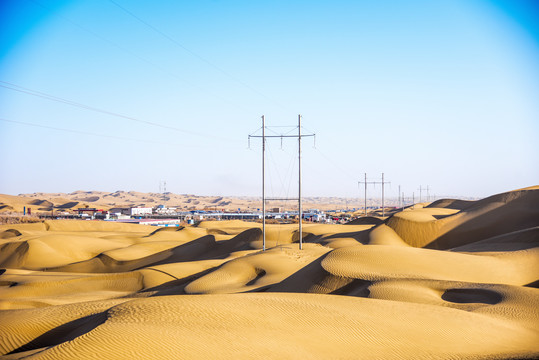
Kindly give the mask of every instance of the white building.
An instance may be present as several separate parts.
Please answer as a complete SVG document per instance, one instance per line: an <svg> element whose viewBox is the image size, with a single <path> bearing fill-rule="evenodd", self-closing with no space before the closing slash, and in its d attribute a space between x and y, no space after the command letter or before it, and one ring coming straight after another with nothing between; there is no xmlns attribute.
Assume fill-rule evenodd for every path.
<svg viewBox="0 0 539 360"><path fill-rule="evenodd" d="M131 216L137 216L152 215L153 211L153 208L146 208L139 207L135 208L131 208Z"/></svg>

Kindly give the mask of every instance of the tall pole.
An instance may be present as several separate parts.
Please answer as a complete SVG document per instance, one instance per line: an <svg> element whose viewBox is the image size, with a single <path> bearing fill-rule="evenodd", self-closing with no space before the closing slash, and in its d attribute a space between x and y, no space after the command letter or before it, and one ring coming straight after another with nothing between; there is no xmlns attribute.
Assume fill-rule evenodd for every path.
<svg viewBox="0 0 539 360"><path fill-rule="evenodd" d="M302 183L301 174L301 137L314 137L316 134L302 134L301 127L301 115L298 115L298 135L291 135L285 134L265 136L265 116L262 114L262 136L252 134L248 136L249 144L251 138L262 138L262 215L263 219L262 223L263 237L263 251L266 251L266 234L265 230L266 200L288 200L288 198L284 199L266 198L265 193L265 156L266 138L280 138L297 137L298 139L298 195L299 225L299 248L301 251L303 242L302 235L302 208L301 187Z"/></svg>
<svg viewBox="0 0 539 360"><path fill-rule="evenodd" d="M367 216L367 173L364 173L365 179L364 196L364 204L365 216Z"/></svg>
<svg viewBox="0 0 539 360"><path fill-rule="evenodd" d="M385 216L385 202L384 195L385 197L384 191L384 187L386 183L391 183L389 182L385 182L384 179L384 173L382 173L382 181L380 182L374 181L368 182L367 179L367 175L365 172L365 178L364 182L358 181L358 185L360 183L364 183L364 189L365 196L364 200L365 214L366 217L367 213L367 184L374 184L374 185L378 184L382 184L382 216Z"/></svg>
<svg viewBox="0 0 539 360"><path fill-rule="evenodd" d="M400 209L402 204L401 199L401 187L399 184L398 189L398 193L399 207Z"/></svg>
<svg viewBox="0 0 539 360"><path fill-rule="evenodd" d="M385 185L384 178L384 173L382 173L382 215L384 218L385 214L384 197L384 183Z"/></svg>
<svg viewBox="0 0 539 360"><path fill-rule="evenodd" d="M266 249L266 242L265 221L265 204L266 206L265 197L265 117L266 116L262 115L262 202L263 224L263 251L267 250Z"/></svg>
<svg viewBox="0 0 539 360"><path fill-rule="evenodd" d="M298 170L299 168L298 177L298 183L299 187L298 192L298 198L299 218L299 249L302 250L302 211L301 188L301 115L298 115Z"/></svg>

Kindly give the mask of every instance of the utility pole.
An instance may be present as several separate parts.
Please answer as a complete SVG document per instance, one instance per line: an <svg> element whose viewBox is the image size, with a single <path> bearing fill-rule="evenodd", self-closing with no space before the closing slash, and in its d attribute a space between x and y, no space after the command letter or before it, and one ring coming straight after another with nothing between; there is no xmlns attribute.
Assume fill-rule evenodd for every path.
<svg viewBox="0 0 539 360"><path fill-rule="evenodd" d="M426 188L425 188L420 185L419 189L420 193L419 201L421 204L422 200L422 191L425 190L427 191L427 195L429 190L428 184ZM428 199L427 200L428 202Z"/></svg>
<svg viewBox="0 0 539 360"><path fill-rule="evenodd" d="M382 182L381 180L382 188L382 215L384 218L385 214L384 191L384 186L386 183L388 184L391 182L385 182L384 179L384 173L382 173Z"/></svg>
<svg viewBox="0 0 539 360"><path fill-rule="evenodd" d="M262 201L263 217L262 215L263 221L263 251L267 250L266 249L266 241L265 220L265 207L266 203L265 198L265 148L266 144L265 135L265 117L266 116L262 115L262 169Z"/></svg>
<svg viewBox="0 0 539 360"><path fill-rule="evenodd" d="M298 137L298 198L299 232L299 249L303 250L302 231L302 208L301 187L302 183L301 172L301 137L314 137L316 134L301 134L301 115L298 115L298 135L289 135L285 134L265 136L265 116L262 114L262 136L258 135L248 135L249 146L250 144L250 138L262 138L262 207L263 229L263 251L266 251L266 231L265 227L266 201L269 200L291 200L287 198L273 198L267 199L265 196L265 154L266 138L280 138L282 143L283 138L293 137Z"/></svg>
<svg viewBox="0 0 539 360"><path fill-rule="evenodd" d="M400 192L401 187L399 184L398 189L398 204L400 209L402 207L401 196L401 190Z"/></svg>
<svg viewBox="0 0 539 360"><path fill-rule="evenodd" d="M299 249L302 250L302 208L301 187L301 183L302 185L301 178L301 115L298 115L298 197L299 219Z"/></svg>
<svg viewBox="0 0 539 360"><path fill-rule="evenodd" d="M163 198L164 206L166 207L167 198L165 194L166 194L167 191L166 186L166 181L163 181Z"/></svg>
<svg viewBox="0 0 539 360"><path fill-rule="evenodd" d="M364 184L364 216L367 216L367 185L370 184L374 184L374 185L378 182L368 182L367 179L367 173L364 173L364 181L358 181L358 187L360 183L361 184Z"/></svg>
<svg viewBox="0 0 539 360"><path fill-rule="evenodd" d="M166 191L166 181L164 180L160 180L159 183L159 193L164 194Z"/></svg>
<svg viewBox="0 0 539 360"><path fill-rule="evenodd" d="M384 173L382 173L382 180L381 182L373 181L367 181L367 175L365 172L365 177L364 181L358 181L358 185L360 184L364 184L364 193L365 197L364 202L365 210L364 214L367 215L367 184L371 184L375 185L378 184L382 184L382 216L385 216L384 197L384 186L385 184L389 184L391 182L385 182L384 179Z"/></svg>

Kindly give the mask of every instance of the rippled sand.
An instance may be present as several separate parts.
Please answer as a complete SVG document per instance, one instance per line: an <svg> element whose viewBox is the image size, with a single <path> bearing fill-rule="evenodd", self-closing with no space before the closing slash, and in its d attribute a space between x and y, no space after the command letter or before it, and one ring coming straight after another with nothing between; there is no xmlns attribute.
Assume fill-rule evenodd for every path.
<svg viewBox="0 0 539 360"><path fill-rule="evenodd" d="M260 224L238 221L204 222L197 227L163 228L89 221L47 221L43 223L0 226L0 352L3 359L149 359L230 358L449 359L512 359L539 358L539 186L496 195L476 202L442 200L425 207L409 208L375 224L349 225L304 225L304 250L298 248L297 225L267 225L267 251L262 251Z"/></svg>

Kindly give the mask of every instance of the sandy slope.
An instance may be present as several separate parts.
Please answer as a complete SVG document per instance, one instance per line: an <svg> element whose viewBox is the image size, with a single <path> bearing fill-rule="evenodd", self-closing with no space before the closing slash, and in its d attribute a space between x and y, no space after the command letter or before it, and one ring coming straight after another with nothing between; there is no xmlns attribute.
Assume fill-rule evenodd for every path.
<svg viewBox="0 0 539 360"><path fill-rule="evenodd" d="M0 350L3 359L141 358L260 358L479 359L539 358L539 186L493 196L476 202L446 200L405 210L381 222L368 219L355 225L304 225L304 249L300 250L296 225L267 225L267 250L263 253L260 224L239 221L205 222L196 227L158 229L144 226L83 221L47 221L43 223L0 226Z"/></svg>

